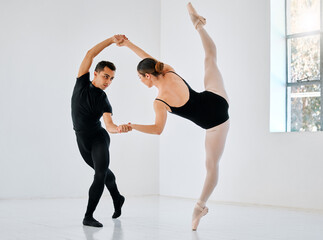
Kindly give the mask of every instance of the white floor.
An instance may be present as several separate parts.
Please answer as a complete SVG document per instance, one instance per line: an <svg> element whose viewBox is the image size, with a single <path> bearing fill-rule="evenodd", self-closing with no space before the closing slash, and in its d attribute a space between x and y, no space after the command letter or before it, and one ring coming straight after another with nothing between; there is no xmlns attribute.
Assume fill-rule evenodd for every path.
<svg viewBox="0 0 323 240"><path fill-rule="evenodd" d="M102 198L96 211L95 217L105 225L100 229L88 227L83 227L81 223L87 199L60 199L38 200L0 200L0 240L49 240L53 239L80 240L142 240L146 239L153 240L231 240L235 239L256 240L272 239L277 240L323 240L323 213L319 213L276 208L227 205L212 203L208 204L210 211L202 220L197 232L191 232L190 227L190 218L194 204L193 200L153 196L149 197L133 197L127 198L123 210L123 214L118 220L112 220L112 201L107 197Z"/></svg>

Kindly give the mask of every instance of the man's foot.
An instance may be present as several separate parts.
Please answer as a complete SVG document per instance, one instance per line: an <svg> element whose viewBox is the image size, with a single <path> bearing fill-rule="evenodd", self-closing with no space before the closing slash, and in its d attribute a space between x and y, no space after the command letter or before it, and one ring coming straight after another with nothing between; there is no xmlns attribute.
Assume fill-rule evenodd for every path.
<svg viewBox="0 0 323 240"><path fill-rule="evenodd" d="M102 224L96 220L92 217L85 217L83 220L83 225L87 226L96 227L103 227L103 224Z"/></svg>
<svg viewBox="0 0 323 240"><path fill-rule="evenodd" d="M114 218L114 219L119 217L121 214L121 209L125 201L124 195L123 197L121 194L118 200L119 201L114 201L114 205L115 211L113 215L112 214L112 218Z"/></svg>
<svg viewBox="0 0 323 240"><path fill-rule="evenodd" d="M203 27L206 23L206 19L203 17L199 15L198 14L190 2L187 4L187 8L189 13L194 26L194 27L198 30Z"/></svg>

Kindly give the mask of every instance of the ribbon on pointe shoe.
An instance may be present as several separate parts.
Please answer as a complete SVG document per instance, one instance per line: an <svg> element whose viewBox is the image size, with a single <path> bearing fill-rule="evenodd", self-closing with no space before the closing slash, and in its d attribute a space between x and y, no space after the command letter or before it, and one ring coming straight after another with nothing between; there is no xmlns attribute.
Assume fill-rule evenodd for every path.
<svg viewBox="0 0 323 240"><path fill-rule="evenodd" d="M196 202L195 209L196 209L200 211L200 212L192 222L192 230L195 231L196 231L197 227L199 224L200 219L208 213L208 208L206 206L203 208L197 203Z"/></svg>
<svg viewBox="0 0 323 240"><path fill-rule="evenodd" d="M193 24L196 29L198 30L199 28L199 26L204 26L206 23L206 19L198 14L194 8L191 3L188 3L187 7L189 14L195 16L197 18Z"/></svg>

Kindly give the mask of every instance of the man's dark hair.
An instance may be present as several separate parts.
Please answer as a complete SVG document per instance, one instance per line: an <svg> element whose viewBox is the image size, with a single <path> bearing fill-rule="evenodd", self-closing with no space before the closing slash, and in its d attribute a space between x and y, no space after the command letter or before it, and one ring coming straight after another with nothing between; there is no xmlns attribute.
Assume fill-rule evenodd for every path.
<svg viewBox="0 0 323 240"><path fill-rule="evenodd" d="M98 63L95 68L95 71L99 73L104 70L105 67L107 67L113 71L117 70L116 69L115 65L111 62L107 61L102 61Z"/></svg>

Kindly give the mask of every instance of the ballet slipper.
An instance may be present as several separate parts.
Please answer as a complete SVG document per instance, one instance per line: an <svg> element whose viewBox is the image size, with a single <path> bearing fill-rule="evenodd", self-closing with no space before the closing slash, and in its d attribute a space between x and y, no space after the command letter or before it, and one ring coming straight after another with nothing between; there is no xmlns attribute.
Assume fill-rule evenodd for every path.
<svg viewBox="0 0 323 240"><path fill-rule="evenodd" d="M200 219L208 213L208 208L205 206L203 209L197 202L194 209L194 211L199 211L200 213L195 217L196 218L192 220L192 230L195 231L196 231L200 221Z"/></svg>
<svg viewBox="0 0 323 240"><path fill-rule="evenodd" d="M92 217L84 217L83 221L83 225L87 226L96 227L103 227L103 224L102 224Z"/></svg>
<svg viewBox="0 0 323 240"><path fill-rule="evenodd" d="M198 30L206 24L206 19L203 17L199 15L190 2L187 4L187 8L189 13L194 26L197 30Z"/></svg>
<svg viewBox="0 0 323 240"><path fill-rule="evenodd" d="M113 202L115 210L114 214L112 216L113 219L115 219L119 217L120 215L121 217L121 210L123 205L125 201L125 197L121 195L120 196L118 199L118 201L115 201Z"/></svg>

